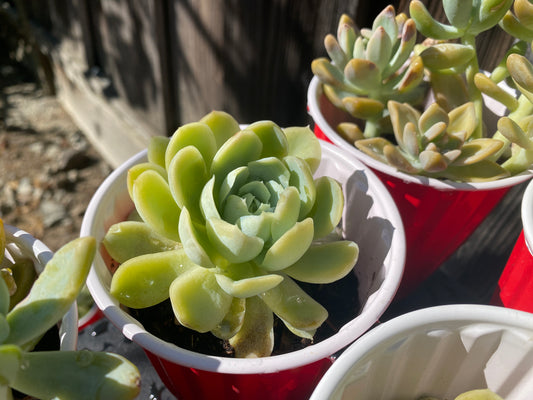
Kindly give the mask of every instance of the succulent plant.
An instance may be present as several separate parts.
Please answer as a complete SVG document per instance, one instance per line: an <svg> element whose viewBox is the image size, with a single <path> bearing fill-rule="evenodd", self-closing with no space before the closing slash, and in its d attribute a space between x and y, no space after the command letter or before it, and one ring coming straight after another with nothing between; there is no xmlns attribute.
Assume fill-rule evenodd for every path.
<svg viewBox="0 0 533 400"><path fill-rule="evenodd" d="M139 392L140 376L136 367L121 356L107 352L45 350L32 351L43 335L57 323L70 308L84 284L95 252L96 241L90 237L76 239L65 245L54 254L41 273L36 278L34 262L25 254L16 237L5 234L3 224L0 219L0 272L2 277L0 281L0 399L12 399L12 389L43 400L50 399L133 399Z"/></svg>
<svg viewBox="0 0 533 400"><path fill-rule="evenodd" d="M339 134L366 153L407 173L461 181L481 181L498 179L525 171L531 164L529 127L533 96L529 96L527 80L532 70L524 57L533 39L533 5L527 0L489 0L474 1L442 0L447 23L436 21L420 0L412 0L409 5L409 19L401 14L395 17L392 6L386 7L375 19L371 30L361 29L361 34L371 32L374 40L366 42L366 52L354 52L351 59L341 58L336 46L329 45L335 40L327 36L326 49L332 61L321 59L315 60L312 65L313 72L321 80L324 93L333 105L351 112L347 104L364 104L376 93L384 94L379 100L381 104L379 118L375 119L376 114L350 113L355 117L366 121L362 130L358 121L344 121L336 127ZM395 32L392 21L409 21L426 40L419 44L410 45L410 53L404 65L417 65L424 77L423 82L413 78L412 91L418 92L426 82L431 89L422 107L418 96L408 99L398 99L404 93L399 89L392 93L381 92L382 84L388 80L379 82L359 73L353 73L353 67L340 69L336 65L359 65L361 54L365 57L371 44L371 54L391 55L390 50L379 52L373 49L389 49L390 35L385 38L378 31ZM480 72L475 36L498 25L516 39L500 63L489 73ZM506 107L509 113L500 119L497 127L485 126L484 120L485 95L494 99ZM346 87L361 85L374 85L364 93L354 91L348 96ZM505 80L518 89L519 97L503 89L499 83ZM392 43L401 43L405 36L397 33ZM342 15L339 24L339 33L348 19ZM413 69L403 67L398 74L412 73ZM331 92L345 96L332 97ZM350 96L361 98L347 100ZM403 47L397 44L393 49ZM342 36L338 35L339 44Z"/></svg>
<svg viewBox="0 0 533 400"><path fill-rule="evenodd" d="M176 318L181 325L199 332L209 332L231 344L237 357L259 357L271 355L273 347L273 328L274 314L296 335L310 339L328 316L327 310L303 291L296 281L321 284L337 281L351 271L358 257L358 245L342 238L337 231L344 204L342 188L337 181L328 177L312 178L321 160L321 146L309 127L281 128L271 121L258 121L241 129L236 120L225 112L213 111L199 121L180 126L171 138L154 138L148 149L148 161L135 166L128 171L128 189L140 219L120 222L110 227L102 242L110 255L120 265L113 275L110 291L123 305L133 308L143 308L155 305L169 298Z"/></svg>

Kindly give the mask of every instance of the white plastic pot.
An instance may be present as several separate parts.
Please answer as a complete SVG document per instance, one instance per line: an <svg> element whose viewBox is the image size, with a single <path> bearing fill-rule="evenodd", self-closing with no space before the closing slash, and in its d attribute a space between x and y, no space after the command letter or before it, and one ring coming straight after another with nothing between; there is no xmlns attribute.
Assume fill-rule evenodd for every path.
<svg viewBox="0 0 533 400"><path fill-rule="evenodd" d="M393 299L402 275L405 258L405 240L402 222L396 206L386 188L372 172L342 149L323 142L322 147L322 161L316 175L327 175L335 178L342 184L345 195L345 208L343 218L343 226L346 237L358 243L360 250L360 256L354 272L359 281L358 291L362 308L337 334L325 340L298 351L287 354L255 359L239 359L209 356L182 349L173 344L161 340L145 330L140 323L127 314L109 292L111 274L101 253L97 254L88 278L88 287L96 303L110 321L121 330L126 337L140 345L145 351L169 390L180 399L191 398L248 398L307 399L320 378L332 362L330 356L347 346L375 324ZM112 224L125 219L133 207L127 191L126 180L128 168L147 159L145 151L138 154L116 169L103 183L90 202L82 224L81 236L92 235L100 242Z"/></svg>
<svg viewBox="0 0 533 400"><path fill-rule="evenodd" d="M382 400L414 400L422 396L434 396L440 399L453 399L459 394L469 390L488 388L507 400L531 400L533 391L533 314L494 306L469 304L440 306L417 310L388 321L365 334L347 349L326 373L312 395L311 400L363 399Z"/></svg>

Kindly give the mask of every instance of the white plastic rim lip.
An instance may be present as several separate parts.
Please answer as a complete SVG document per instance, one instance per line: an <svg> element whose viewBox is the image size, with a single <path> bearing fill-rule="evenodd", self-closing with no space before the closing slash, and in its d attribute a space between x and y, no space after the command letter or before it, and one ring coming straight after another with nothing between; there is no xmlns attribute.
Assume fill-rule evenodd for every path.
<svg viewBox="0 0 533 400"><path fill-rule="evenodd" d="M336 335L304 349L286 354L254 359L237 359L204 355L180 348L173 344L166 342L147 332L142 325L119 307L118 303L102 285L93 265L86 283L95 302L105 315L126 337L157 356L185 367L195 368L208 371L232 374L251 374L274 373L303 366L327 357L346 347L375 324L391 302L400 284L405 261L405 237L403 224L396 207L387 189L370 169L341 149L321 140L323 153L356 170L363 170L374 193L378 194L383 207L387 206L388 218L396 230L390 247L396 251L387 257L391 262L390 269L379 289L371 295L376 297L355 319L347 323ZM146 150L139 153L113 171L98 189L88 205L81 227L81 236L90 236L94 228L93 223L102 199L111 189L115 180L122 175L125 175L130 167L146 159Z"/></svg>
<svg viewBox="0 0 533 400"><path fill-rule="evenodd" d="M528 248L531 254L533 255L533 180L527 186L523 194L521 205L521 216L523 227L525 241Z"/></svg>
<svg viewBox="0 0 533 400"><path fill-rule="evenodd" d="M36 266L37 270L41 272L45 265L53 257L53 252L42 242L29 233L8 224L4 224L7 239L15 242L20 246L27 256L31 257ZM74 303L62 319L59 331L60 339L60 348L65 351L77 349L78 329L78 315L76 301Z"/></svg>
<svg viewBox="0 0 533 400"><path fill-rule="evenodd" d="M513 176L489 182L478 182L474 183L458 182L433 178L411 175L399 171L395 168L379 161L362 152L342 138L329 124L324 117L319 106L319 101L321 92L319 79L315 76L312 79L308 89L308 101L309 113L316 124L333 143L349 152L370 167L402 180L407 183L413 183L426 186L430 186L435 189L444 191L449 190L463 190L467 191L482 190L491 190L500 189L513 186L529 179L533 176L533 168Z"/></svg>
<svg viewBox="0 0 533 400"><path fill-rule="evenodd" d="M483 323L499 324L529 330L533 333L533 314L521 311L496 306L472 304L454 304L448 305L431 307L410 312L397 317L378 326L364 335L346 349L325 374L315 389L310 400L328 400L337 387L352 367L356 363L364 357L380 344L392 339L400 339L407 336L415 329L422 331L427 327L440 323L444 328L448 322Z"/></svg>

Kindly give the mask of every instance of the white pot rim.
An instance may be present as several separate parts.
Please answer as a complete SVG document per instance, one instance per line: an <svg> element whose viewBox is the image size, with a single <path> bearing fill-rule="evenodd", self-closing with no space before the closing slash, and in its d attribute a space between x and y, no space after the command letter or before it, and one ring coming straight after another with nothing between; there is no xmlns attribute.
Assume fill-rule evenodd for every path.
<svg viewBox="0 0 533 400"><path fill-rule="evenodd" d="M379 345L390 340L406 337L412 332L416 330L422 331L426 329L439 329L439 326L445 327L447 322L483 323L503 325L513 328L524 329L533 332L533 315L527 312L490 305L470 304L451 304L420 309L396 317L380 325L368 332L346 349L325 374L313 393L310 400L321 400L330 398L332 391L343 379L354 363L361 359Z"/></svg>
<svg viewBox="0 0 533 400"><path fill-rule="evenodd" d="M29 233L25 231L8 224L4 224L7 239L15 242L24 250L27 256L31 257L37 269L41 272L45 265L49 262L54 253L42 242ZM71 350L75 350L77 346L78 332L78 321L77 304L74 302L67 313L63 317L59 328L60 344L60 349L66 351Z"/></svg>
<svg viewBox="0 0 533 400"><path fill-rule="evenodd" d="M527 186L523 194L521 205L521 216L524 234L524 238L527 246L531 254L533 255L533 180Z"/></svg>
<svg viewBox="0 0 533 400"><path fill-rule="evenodd" d="M308 90L307 96L309 112L312 118L328 138L335 144L343 148L352 154L364 163L372 168L402 180L407 183L412 183L425 186L429 186L435 189L444 191L457 190L471 191L478 190L492 190L501 189L513 186L529 179L533 176L533 169L529 169L519 174L510 177L488 182L457 182L449 180L443 180L404 173L389 165L383 163L362 152L342 138L329 124L322 113L319 105L319 101L321 92L320 81L315 75L311 80Z"/></svg>
<svg viewBox="0 0 533 400"><path fill-rule="evenodd" d="M386 301L373 301L353 320L348 323L335 335L323 341L300 350L286 354L254 359L243 359L220 357L201 354L180 348L173 344L164 341L149 333L134 319L119 307L118 303L103 286L93 266L89 274L87 285L95 302L105 315L126 337L157 356L183 366L221 373L236 374L254 374L273 373L306 365L327 357L346 347L375 324L393 299L401 280L405 258L405 236L401 218L396 208L389 216L398 234L392 239L395 241L391 247L396 249L396 253L390 258L394 266L384 280L378 292ZM93 230L92 224L101 200L110 189L112 182L126 170L146 157L146 150L143 150L113 171L97 190L89 204L81 228L81 236L89 236ZM355 166L357 170L363 170L371 183L382 196L385 201L395 207L393 200L386 188L372 171L341 149L328 143L321 141L323 152L328 153L341 160ZM354 321L358 322L354 328Z"/></svg>

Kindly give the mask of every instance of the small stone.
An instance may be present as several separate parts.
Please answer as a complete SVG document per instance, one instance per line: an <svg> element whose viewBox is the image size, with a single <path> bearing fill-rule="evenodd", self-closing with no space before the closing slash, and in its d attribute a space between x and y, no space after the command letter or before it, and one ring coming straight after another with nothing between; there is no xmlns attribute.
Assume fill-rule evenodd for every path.
<svg viewBox="0 0 533 400"><path fill-rule="evenodd" d="M63 205L57 202L50 200L46 200L41 203L40 207L40 211L43 217L43 223L45 228L49 228L59 223L63 220L68 217L67 211Z"/></svg>

